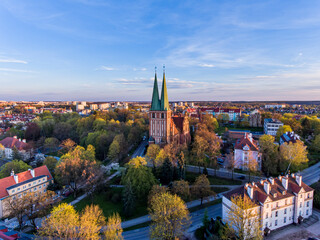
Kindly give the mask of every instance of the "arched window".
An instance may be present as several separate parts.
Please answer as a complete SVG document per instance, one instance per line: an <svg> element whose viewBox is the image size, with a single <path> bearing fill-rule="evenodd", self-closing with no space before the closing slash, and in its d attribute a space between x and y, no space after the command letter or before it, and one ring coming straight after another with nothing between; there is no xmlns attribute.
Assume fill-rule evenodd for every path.
<svg viewBox="0 0 320 240"><path fill-rule="evenodd" d="M161 117L163 120L164 116L164 113L161 113Z"/></svg>
<svg viewBox="0 0 320 240"><path fill-rule="evenodd" d="M152 113L152 118L155 118L155 113Z"/></svg>

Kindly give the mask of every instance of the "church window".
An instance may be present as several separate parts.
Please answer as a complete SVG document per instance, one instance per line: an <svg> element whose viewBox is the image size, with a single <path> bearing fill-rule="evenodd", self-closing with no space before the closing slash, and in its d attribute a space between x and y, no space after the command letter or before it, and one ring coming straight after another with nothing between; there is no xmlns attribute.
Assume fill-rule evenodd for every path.
<svg viewBox="0 0 320 240"><path fill-rule="evenodd" d="M161 113L161 118L164 118L164 113Z"/></svg>
<svg viewBox="0 0 320 240"><path fill-rule="evenodd" d="M152 113L152 118L155 118L155 113Z"/></svg>

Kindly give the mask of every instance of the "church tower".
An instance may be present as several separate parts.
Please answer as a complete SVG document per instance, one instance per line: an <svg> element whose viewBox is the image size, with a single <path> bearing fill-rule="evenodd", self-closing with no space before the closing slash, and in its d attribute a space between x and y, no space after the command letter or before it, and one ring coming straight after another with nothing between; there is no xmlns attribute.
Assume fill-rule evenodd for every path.
<svg viewBox="0 0 320 240"><path fill-rule="evenodd" d="M149 143L162 144L170 143L170 136L171 112L168 99L166 83L165 74L165 69L163 66L163 78L161 94L161 98L159 99L158 85L157 80L157 72L155 72L155 75L153 91L151 107L149 113Z"/></svg>

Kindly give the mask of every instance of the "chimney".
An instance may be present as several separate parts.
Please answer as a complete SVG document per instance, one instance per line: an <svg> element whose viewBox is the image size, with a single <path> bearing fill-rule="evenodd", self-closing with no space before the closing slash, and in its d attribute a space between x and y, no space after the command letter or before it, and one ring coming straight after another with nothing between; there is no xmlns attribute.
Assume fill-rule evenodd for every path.
<svg viewBox="0 0 320 240"><path fill-rule="evenodd" d="M302 176L301 175L297 175L296 177L296 181L299 186L301 186L302 182Z"/></svg>
<svg viewBox="0 0 320 240"><path fill-rule="evenodd" d="M19 142L21 142L21 138L19 138Z"/></svg>
<svg viewBox="0 0 320 240"><path fill-rule="evenodd" d="M35 174L34 169L28 169L30 172L33 178L34 176L35 178Z"/></svg>
<svg viewBox="0 0 320 240"><path fill-rule="evenodd" d="M13 168L10 175L13 176L15 175L14 172Z"/></svg>
<svg viewBox="0 0 320 240"><path fill-rule="evenodd" d="M288 191L288 178L286 177L282 177L282 184L286 191L287 189Z"/></svg>
<svg viewBox="0 0 320 240"><path fill-rule="evenodd" d="M271 185L273 185L274 184L274 180L271 176L269 179Z"/></svg>
<svg viewBox="0 0 320 240"><path fill-rule="evenodd" d="M17 139L17 136L12 137L15 139Z"/></svg>
<svg viewBox="0 0 320 240"><path fill-rule="evenodd" d="M17 185L19 183L18 179L18 175L15 175L13 176L16 183Z"/></svg>
<svg viewBox="0 0 320 240"><path fill-rule="evenodd" d="M26 139L23 139L22 142L26 143Z"/></svg>
<svg viewBox="0 0 320 240"><path fill-rule="evenodd" d="M264 184L264 189L267 195L268 194L269 196L270 190L270 183L267 181L265 181Z"/></svg>
<svg viewBox="0 0 320 240"><path fill-rule="evenodd" d="M249 186L248 186L247 190L248 196L249 194L250 199L253 199L253 187Z"/></svg>

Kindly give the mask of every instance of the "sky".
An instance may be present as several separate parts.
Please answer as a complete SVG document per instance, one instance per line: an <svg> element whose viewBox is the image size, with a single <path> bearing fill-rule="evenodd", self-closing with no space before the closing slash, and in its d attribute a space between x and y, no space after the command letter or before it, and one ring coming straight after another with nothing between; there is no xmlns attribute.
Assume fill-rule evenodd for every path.
<svg viewBox="0 0 320 240"><path fill-rule="evenodd" d="M161 90L162 66L165 65L169 101L185 100L190 101L202 100L213 101L253 101L320 100L320 1L316 0L301 1L291 0L249 0L184 1L120 0L109 1L99 0L0 0L0 100L31 100L142 101L151 100L155 66L158 70L159 88Z"/></svg>

